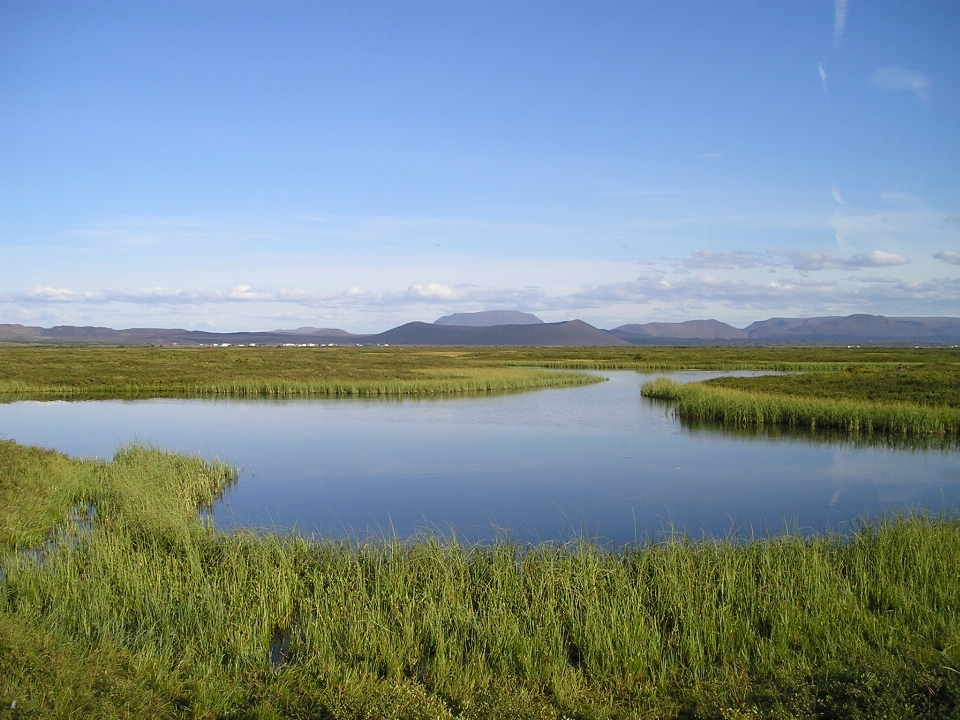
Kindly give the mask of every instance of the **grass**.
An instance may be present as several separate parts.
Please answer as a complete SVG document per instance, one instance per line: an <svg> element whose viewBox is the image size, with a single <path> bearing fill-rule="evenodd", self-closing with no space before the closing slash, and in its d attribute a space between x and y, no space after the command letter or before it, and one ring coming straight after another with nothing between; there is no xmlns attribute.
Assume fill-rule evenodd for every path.
<svg viewBox="0 0 960 720"><path fill-rule="evenodd" d="M913 367L853 366L839 372L813 372L804 374L747 378L719 378L699 383L681 384L661 378L643 385L641 392L644 396L672 404L677 415L688 423L716 423L737 427L757 427L772 426L796 429L840 431L856 437L885 437L911 440L924 438L941 439L952 445L960 439L960 365L940 363Z"/></svg>
<svg viewBox="0 0 960 720"><path fill-rule="evenodd" d="M15 717L108 717L545 718L952 717L960 708L960 518L922 515L900 516L862 525L851 537L784 535L755 541L692 542L679 535L610 552L590 542L529 546L506 542L475 546L426 536L406 543L388 538L340 540L247 532L225 535L203 521L196 509L211 502L235 478L231 468L148 448L126 447L110 462L81 461L4 441L0 443L0 498L8 514L2 529L3 581L0 587L0 705ZM96 509L88 528L67 520L77 504ZM57 540L27 553L51 533Z"/></svg>
<svg viewBox="0 0 960 720"><path fill-rule="evenodd" d="M908 403L929 407L960 408L960 364L927 363L922 365L897 367L857 366L849 367L840 372L802 374L740 378L729 377L712 379L703 384L712 387L721 387L794 397L850 400L871 403Z"/></svg>
<svg viewBox="0 0 960 720"><path fill-rule="evenodd" d="M183 349L136 347L107 348L89 347L0 347L0 399L199 397L289 397L322 396L349 397L500 392L600 382L600 378L579 373L550 372L536 367L511 367L504 363L491 363L454 351L381 348L225 348Z"/></svg>
<svg viewBox="0 0 960 720"><path fill-rule="evenodd" d="M837 371L853 367L894 370L902 365L911 370L923 367L957 368L960 364L960 351L949 349L871 348L733 348L729 347L499 348L272 348L34 347L0 346L0 400L229 396L244 397L355 396L419 395L494 392L597 382L597 377L555 370L602 369L670 370L677 369L733 370L744 369L803 371Z"/></svg>

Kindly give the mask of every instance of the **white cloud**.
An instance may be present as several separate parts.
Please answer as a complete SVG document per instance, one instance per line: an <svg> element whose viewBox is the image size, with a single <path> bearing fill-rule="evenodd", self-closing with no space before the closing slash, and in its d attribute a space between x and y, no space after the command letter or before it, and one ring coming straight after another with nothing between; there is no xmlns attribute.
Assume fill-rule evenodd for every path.
<svg viewBox="0 0 960 720"><path fill-rule="evenodd" d="M793 268L802 272L817 271L833 269L853 269L873 267L888 267L902 265L909 263L908 259L898 254L880 250L874 250L858 254L848 258L836 257L830 252L793 251L773 250L772 254L787 258Z"/></svg>
<svg viewBox="0 0 960 720"><path fill-rule="evenodd" d="M942 261L943 262L956 265L960 265L960 253L949 250L942 250L934 255L933 257Z"/></svg>
<svg viewBox="0 0 960 720"><path fill-rule="evenodd" d="M841 205L846 205L840 191L836 186L832 186L831 190L833 197L836 202Z"/></svg>
<svg viewBox="0 0 960 720"><path fill-rule="evenodd" d="M414 285L409 288L408 294L414 297L433 300L437 299L446 300L455 299L460 297L459 293L448 287L437 283L431 283L427 285Z"/></svg>
<svg viewBox="0 0 960 720"><path fill-rule="evenodd" d="M833 44L836 49L840 46L845 28L847 18L848 4L848 0L835 0L835 11L833 37Z"/></svg>
<svg viewBox="0 0 960 720"><path fill-rule="evenodd" d="M923 73L902 68L895 65L877 69L871 76L872 83L877 87L883 90L894 91L903 90L911 92L920 100L925 102L927 98L927 89L932 83Z"/></svg>

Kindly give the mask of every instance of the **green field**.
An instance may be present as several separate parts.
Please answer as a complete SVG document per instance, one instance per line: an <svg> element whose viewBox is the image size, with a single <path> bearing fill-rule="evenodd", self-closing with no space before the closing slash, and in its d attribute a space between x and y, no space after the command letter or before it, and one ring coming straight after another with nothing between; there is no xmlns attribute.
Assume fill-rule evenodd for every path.
<svg viewBox="0 0 960 720"><path fill-rule="evenodd" d="M489 360L482 354L442 349L342 348L286 348L20 347L0 347L0 399L199 397L360 397L502 392L600 382L600 378L573 372L559 372Z"/></svg>
<svg viewBox="0 0 960 720"><path fill-rule="evenodd" d="M0 588L0 705L14 717L663 718L956 717L960 703L960 519L906 515L863 526L851 537L784 535L766 540L695 542L676 536L611 552L591 543L530 546L506 542L474 547L428 537L411 541L318 539L294 535L217 532L196 513L235 478L229 467L133 446L106 463L83 461L5 441L0 442L0 527L4 580Z"/></svg>
<svg viewBox="0 0 960 720"><path fill-rule="evenodd" d="M690 348L665 347L641 348L245 348L56 347L0 346L0 399L51 398L212 397L219 396L260 397L418 395L521 390L598 381L595 377L555 371L585 369L673 370L694 368L712 370L756 369L802 371L837 371L852 367L893 370L902 365L910 370L934 366L949 369L955 379L960 356L957 350L894 348L738 348L716 347Z"/></svg>

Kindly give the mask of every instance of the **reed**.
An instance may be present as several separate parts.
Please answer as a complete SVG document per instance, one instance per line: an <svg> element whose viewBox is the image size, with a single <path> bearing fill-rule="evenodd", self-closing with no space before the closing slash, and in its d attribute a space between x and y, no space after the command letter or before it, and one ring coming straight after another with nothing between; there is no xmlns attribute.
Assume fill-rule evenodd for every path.
<svg viewBox="0 0 960 720"><path fill-rule="evenodd" d="M904 437L956 437L960 432L960 408L922 405L903 402L878 402L830 397L793 396L754 392L698 383L682 384L660 378L642 386L641 392L645 397L670 403L679 417L689 421L712 422L741 427L769 425L813 429L838 429L853 435L889 434Z"/></svg>
<svg viewBox="0 0 960 720"><path fill-rule="evenodd" d="M567 544L523 545L507 541L475 546L437 537L332 539L250 532L224 534L199 519L196 508L214 499L233 479L228 467L145 448L124 448L111 462L90 464L34 452L0 442L3 484L14 480L22 487L80 468L79 494L97 509L88 528L59 524L59 540L39 551L6 553L0 587L0 700L27 716L278 717L517 718L724 717L948 717L960 710L960 519L925 515L896 516L861 525L851 536L783 534L769 539L694 541L675 535L613 551L585 539ZM32 506L23 502L15 512L29 516Z"/></svg>

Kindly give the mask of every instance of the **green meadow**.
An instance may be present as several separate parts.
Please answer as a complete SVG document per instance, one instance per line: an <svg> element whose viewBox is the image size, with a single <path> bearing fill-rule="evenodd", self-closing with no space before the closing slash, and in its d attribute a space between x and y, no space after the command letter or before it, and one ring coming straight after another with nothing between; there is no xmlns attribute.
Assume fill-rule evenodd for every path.
<svg viewBox="0 0 960 720"><path fill-rule="evenodd" d="M9 717L631 718L944 718L960 713L960 519L925 515L895 516L860 526L851 536L781 534L770 539L697 541L671 534L619 550L605 549L587 539L567 544L522 545L508 540L480 546L427 536L403 542L388 537L341 539L215 530L199 512L234 481L231 467L142 447L125 447L110 462L82 461L6 441L0 442L3 580L0 590L0 701Z"/></svg>
<svg viewBox="0 0 960 720"><path fill-rule="evenodd" d="M0 345L0 399L183 397L223 396L254 397L420 395L507 391L596 382L598 378L570 371L592 369L678 370L682 369L834 372L850 368L887 369L937 367L945 369L954 386L960 354L952 349L871 348L644 347L582 348L399 348L353 347L303 348L258 347L254 348L61 347Z"/></svg>
<svg viewBox="0 0 960 720"><path fill-rule="evenodd" d="M599 382L599 378L575 372L550 372L541 368L512 366L503 362L492 362L480 354L445 349L236 347L232 348L78 347L7 347L0 348L0 399L69 399L177 397L334 397L413 396L516 391Z"/></svg>

